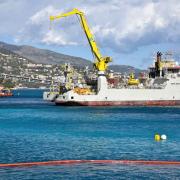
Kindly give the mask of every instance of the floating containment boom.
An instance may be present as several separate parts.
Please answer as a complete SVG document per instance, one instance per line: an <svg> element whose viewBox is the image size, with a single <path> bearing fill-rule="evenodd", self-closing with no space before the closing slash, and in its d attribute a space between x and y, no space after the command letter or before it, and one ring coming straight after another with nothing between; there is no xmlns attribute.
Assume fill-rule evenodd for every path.
<svg viewBox="0 0 180 180"><path fill-rule="evenodd" d="M37 162L26 162L20 163L4 164L0 164L0 168L5 168L22 167L40 166L52 166L65 165L82 164L127 164L132 165L130 164L149 165L173 165L180 166L180 161L167 161L143 160L57 160L53 161Z"/></svg>

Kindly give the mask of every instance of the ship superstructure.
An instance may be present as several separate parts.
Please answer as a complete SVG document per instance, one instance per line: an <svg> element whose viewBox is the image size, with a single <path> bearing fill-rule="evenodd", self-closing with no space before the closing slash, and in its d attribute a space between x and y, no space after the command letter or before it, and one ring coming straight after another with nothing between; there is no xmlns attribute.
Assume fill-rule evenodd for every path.
<svg viewBox="0 0 180 180"><path fill-rule="evenodd" d="M169 61L169 60L161 60L161 55L158 51L157 55L157 59L154 64L154 65L149 68L149 77L145 78L145 80L141 82L137 85L125 85L119 88L109 88L108 83L107 85L107 80L102 82L98 80L98 86L97 93L93 93L86 95L78 94L72 90L67 92L62 95L59 95L55 102L58 105L73 105L96 106L180 106L180 65L173 60Z"/></svg>

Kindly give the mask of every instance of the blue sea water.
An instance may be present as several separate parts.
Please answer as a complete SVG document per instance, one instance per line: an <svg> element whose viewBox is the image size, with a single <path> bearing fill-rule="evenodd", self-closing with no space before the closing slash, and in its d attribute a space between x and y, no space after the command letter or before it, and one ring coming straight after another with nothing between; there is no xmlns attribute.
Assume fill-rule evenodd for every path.
<svg viewBox="0 0 180 180"><path fill-rule="evenodd" d="M52 103L42 101L42 91L38 90L20 90L14 92L15 96L11 98L0 98L0 163L30 162L37 161L76 159L107 159L152 160L169 160L180 161L180 108L154 107L64 107L56 106ZM19 179L74 179L171 179L180 179L180 166L136 165L108 164L80 164L78 165L48 166L37 167L13 168L0 168L0 180ZM158 142L153 141L155 133L166 134L168 138L166 141Z"/></svg>

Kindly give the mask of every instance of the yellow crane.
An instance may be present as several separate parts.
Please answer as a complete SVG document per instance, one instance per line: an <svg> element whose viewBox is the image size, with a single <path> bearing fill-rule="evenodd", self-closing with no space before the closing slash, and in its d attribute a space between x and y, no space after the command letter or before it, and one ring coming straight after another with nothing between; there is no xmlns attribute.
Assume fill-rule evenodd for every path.
<svg viewBox="0 0 180 180"><path fill-rule="evenodd" d="M69 16L74 15L78 15L80 18L81 25L84 31L90 46L92 52L95 57L95 61L94 65L96 69L97 69L100 74L104 74L107 68L107 64L112 61L111 57L106 56L102 56L92 34L88 25L87 21L83 12L77 9L73 9L72 11L65 13L54 16L50 16L50 20L52 21L56 19L58 19Z"/></svg>

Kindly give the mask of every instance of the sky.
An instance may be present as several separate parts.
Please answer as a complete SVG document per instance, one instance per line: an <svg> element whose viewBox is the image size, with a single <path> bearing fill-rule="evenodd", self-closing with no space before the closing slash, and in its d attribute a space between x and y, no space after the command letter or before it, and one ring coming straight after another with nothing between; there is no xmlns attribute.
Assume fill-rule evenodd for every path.
<svg viewBox="0 0 180 180"><path fill-rule="evenodd" d="M85 58L93 61L93 58L87 40L76 16L68 17L54 21L50 27L49 15L56 15L70 11L74 8L77 8L85 13L89 25L101 52L105 56L111 56L113 60L112 64L116 64L131 65L135 67L143 69L152 64L155 55L157 51L167 52L168 51L172 51L176 56L176 60L179 61L180 57L180 0L75 0L50 0L0 0L0 20L1 24L0 29L0 41L20 45L31 45L40 48L47 49L66 54Z"/></svg>

